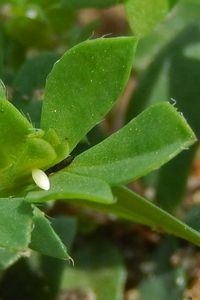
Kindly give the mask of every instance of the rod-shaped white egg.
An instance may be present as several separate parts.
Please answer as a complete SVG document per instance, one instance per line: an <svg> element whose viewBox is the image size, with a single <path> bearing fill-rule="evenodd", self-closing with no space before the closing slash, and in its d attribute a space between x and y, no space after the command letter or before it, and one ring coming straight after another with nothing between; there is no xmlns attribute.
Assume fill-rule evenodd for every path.
<svg viewBox="0 0 200 300"><path fill-rule="evenodd" d="M37 186L44 190L49 190L50 188L50 182L48 177L45 173L45 172L40 169L33 169L32 172L32 177Z"/></svg>

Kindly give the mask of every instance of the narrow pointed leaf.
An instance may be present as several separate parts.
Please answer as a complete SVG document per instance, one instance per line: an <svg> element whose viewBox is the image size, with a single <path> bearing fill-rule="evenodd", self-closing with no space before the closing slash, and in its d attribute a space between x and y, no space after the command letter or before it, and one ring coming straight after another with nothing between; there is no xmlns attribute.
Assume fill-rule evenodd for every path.
<svg viewBox="0 0 200 300"><path fill-rule="evenodd" d="M26 199L31 202L37 202L50 200L55 199L66 199L64 198L71 199L82 199L100 202L109 204L114 202L113 196L110 188L108 184L104 181L100 179L94 178L90 178L66 172L58 172L57 174L53 175L50 179L51 188L47 191L41 191L31 192L27 195Z"/></svg>
<svg viewBox="0 0 200 300"><path fill-rule="evenodd" d="M45 282L47 283L51 297L57 298L58 292L59 294L61 280L63 276L63 272L68 265L65 260L59 260L53 257L47 256L41 256L40 260L42 272L45 278ZM56 233L58 234L62 241L70 252L77 232L77 221L75 218L71 217L57 217L52 220L52 226Z"/></svg>
<svg viewBox="0 0 200 300"><path fill-rule="evenodd" d="M129 182L143 176L164 164L184 149L191 145L195 140L194 134L182 116L176 110L173 106L165 102L152 106L130 122L123 128L99 144L79 155L68 168L68 171L78 174L102 179L112 185Z"/></svg>
<svg viewBox="0 0 200 300"><path fill-rule="evenodd" d="M72 150L82 138L86 135L88 131L98 123L111 108L116 100L122 93L128 80L132 66L135 48L137 43L135 38L131 37L122 37L118 38L102 38L94 40L88 40L70 49L54 66L48 77L45 90L45 97L42 110L41 127L45 130L53 128L62 140L69 142L70 150Z"/></svg>
<svg viewBox="0 0 200 300"><path fill-rule="evenodd" d="M117 201L113 204L109 206L90 202L89 205L95 208L100 209L106 212L114 214L122 218L138 223L150 226L152 229L174 235L181 238L186 240L196 245L200 246L200 233L179 220L165 211L161 209L149 201L143 198L137 194L124 187L119 186L112 189Z"/></svg>
<svg viewBox="0 0 200 300"><path fill-rule="evenodd" d="M51 226L50 222L46 219L44 215L40 210L35 207L34 209L34 213L33 220L34 226L31 237L31 244L29 245L31 249L35 250L45 255L46 255L62 259L69 259L66 248L60 239Z"/></svg>

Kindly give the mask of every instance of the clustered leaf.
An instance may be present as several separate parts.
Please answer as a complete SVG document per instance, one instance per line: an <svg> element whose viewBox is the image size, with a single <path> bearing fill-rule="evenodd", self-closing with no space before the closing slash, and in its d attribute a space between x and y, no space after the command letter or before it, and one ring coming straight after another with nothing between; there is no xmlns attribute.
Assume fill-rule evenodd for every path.
<svg viewBox="0 0 200 300"><path fill-rule="evenodd" d="M0 187L1 203L0 218L2 225L0 232L0 246L8 250L7 258L2 251L2 265L8 264L30 248L47 255L63 259L69 258L65 247L43 214L33 203L56 199L78 199L82 202L129 219L157 227L198 244L200 243L200 236L198 232L193 231L178 220L158 209L153 204L149 205L138 197L138 201L143 205L144 211L138 206L131 205L132 198L127 191L119 186L146 174L165 163L181 151L194 143L196 139L194 134L182 116L173 106L167 103L162 103L151 107L130 122L123 128L99 144L77 156L70 165L55 173L50 173L50 190L42 191L34 185L31 176L33 169L47 169L66 157L94 126L99 123L123 92L128 81L132 67L137 40L132 37L121 37L119 38L104 38L86 41L70 49L54 66L47 80L41 119L41 129L35 129L8 100L0 99L0 141L3 146L0 151L1 156L0 165ZM7 210L12 213L12 223L7 217ZM123 207L121 199L124 195L126 200ZM156 212L157 217L153 222L153 216ZM160 224L164 215L164 224ZM173 226L177 229L173 232ZM10 196L14 198L5 198Z"/></svg>

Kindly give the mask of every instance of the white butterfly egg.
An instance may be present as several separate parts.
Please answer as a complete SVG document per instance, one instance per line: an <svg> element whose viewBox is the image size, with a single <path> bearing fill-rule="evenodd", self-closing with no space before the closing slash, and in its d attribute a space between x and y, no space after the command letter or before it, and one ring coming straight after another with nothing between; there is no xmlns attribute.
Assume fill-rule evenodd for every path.
<svg viewBox="0 0 200 300"><path fill-rule="evenodd" d="M50 182L48 177L45 173L45 172L39 169L33 169L32 172L32 177L37 186L44 190L49 190L50 188Z"/></svg>

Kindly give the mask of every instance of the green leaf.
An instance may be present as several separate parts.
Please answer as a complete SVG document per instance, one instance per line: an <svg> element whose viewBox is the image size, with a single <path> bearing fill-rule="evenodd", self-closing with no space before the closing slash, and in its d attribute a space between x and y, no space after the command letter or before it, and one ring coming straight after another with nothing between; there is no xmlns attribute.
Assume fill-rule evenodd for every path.
<svg viewBox="0 0 200 300"><path fill-rule="evenodd" d="M66 268L62 279L61 288L70 294L70 291L78 290L80 294L84 298L88 298L102 300L118 300L123 298L123 294L124 286L126 278L126 272L122 260L122 258L117 248L111 243L107 243L103 240L98 239L86 244L83 248L77 249L73 254L75 262L75 268Z"/></svg>
<svg viewBox="0 0 200 300"><path fill-rule="evenodd" d="M47 256L43 256L40 258L41 270L42 268L42 273L45 279L45 282L48 286L49 293L50 293L53 299L57 299L58 295L60 289L61 279L63 275L63 272L66 267L66 261L60 260L57 259L52 257ZM57 217L52 220L52 226L53 228L59 236L69 251L70 251L76 234L77 228L77 223L75 218L69 217Z"/></svg>
<svg viewBox="0 0 200 300"><path fill-rule="evenodd" d="M13 264L17 260L24 255L26 255L30 252L28 246L31 238L32 224L32 209L30 205L22 199L13 198L1 198L0 201L0 270L2 270Z"/></svg>
<svg viewBox="0 0 200 300"><path fill-rule="evenodd" d="M122 93L129 77L132 66L134 53L137 42L135 38L129 37L121 37L119 38L102 38L94 40L88 40L72 48L55 64L51 73L49 74L45 90L45 97L42 110L41 127L45 130L53 128L61 139L69 141L70 150L72 150L77 144L87 133L90 129L96 125L111 108L116 100Z"/></svg>
<svg viewBox="0 0 200 300"><path fill-rule="evenodd" d="M12 157L16 159L10 163L7 168L2 168L2 171L0 173L0 179L1 183L0 192L0 196L10 196L14 195L24 189L25 186L33 182L31 177L31 173L34 168L44 168L48 166L50 162L56 159L56 154L54 150L50 144L44 140L39 138L28 138L27 136L26 144L25 141L22 145L21 152L16 152Z"/></svg>
<svg viewBox="0 0 200 300"><path fill-rule="evenodd" d="M114 214L122 218L138 223L150 226L154 230L167 233L181 238L186 240L200 247L200 233L179 220L170 214L163 210L158 207L149 201L143 198L135 193L124 187L119 187L113 188L113 193L115 196L117 201L111 205L106 205L89 202L88 205L94 208L101 210L105 212Z"/></svg>
<svg viewBox="0 0 200 300"><path fill-rule="evenodd" d="M174 0L170 1L171 0L142 0L144 1L136 0L126 0L125 2L125 6L130 26L133 31L138 37L142 37L152 30L158 22L160 22L164 17L170 9L172 5L173 5L178 1Z"/></svg>
<svg viewBox="0 0 200 300"><path fill-rule="evenodd" d="M3 253L4 248L8 250L8 257L10 253L16 252L23 254L24 251L27 251L29 242L30 242L30 238L32 227L32 209L29 203L25 202L23 199L15 198L1 198L0 201L0 246L2 250L2 258L7 254Z"/></svg>
<svg viewBox="0 0 200 300"><path fill-rule="evenodd" d="M0 129L1 127L0 136L0 144L4 146L0 150L0 180L1 184L0 189L0 196L2 197L14 195L19 191L24 188L27 184L31 182L31 171L35 168L46 168L52 164L60 154L68 152L68 148L61 144L55 132L50 131L45 134L42 130L38 130L32 127L32 126L28 121L8 100L0 99Z"/></svg>
<svg viewBox="0 0 200 300"><path fill-rule="evenodd" d="M16 156L20 153L24 144L26 137L30 132L32 128L31 124L28 121L9 101L1 98L0 101L0 129L1 127L0 136L0 144L4 146L0 150L0 168L6 167L16 160ZM12 146L15 145L15 147Z"/></svg>
<svg viewBox="0 0 200 300"><path fill-rule="evenodd" d="M32 249L41 253L42 254L62 259L66 259L65 260L70 258L63 243L62 242L51 226L50 222L46 219L44 215L40 210L35 207L34 208L34 214L33 218L34 226L31 237L31 242L29 246Z"/></svg>
<svg viewBox="0 0 200 300"><path fill-rule="evenodd" d="M162 102L151 107L134 119L123 128L113 135L97 145L76 157L72 164L66 169L73 173L91 177L95 177L104 180L112 185L129 182L145 175L168 161L184 149L185 149L195 141L195 137L193 133L182 116L178 113L174 107L168 103Z"/></svg>
<svg viewBox="0 0 200 300"><path fill-rule="evenodd" d="M0 271L2 271L10 266L21 257L19 256L24 256L22 255L24 254L17 251L8 249L0 249Z"/></svg>
<svg viewBox="0 0 200 300"><path fill-rule="evenodd" d="M62 171L61 171L56 174L50 177L51 188L47 191L41 191L31 192L27 194L26 199L31 202L35 202L46 201L54 199L83 199L105 203L113 203L114 201L113 196L111 190L109 186L105 181L95 178L90 178Z"/></svg>

